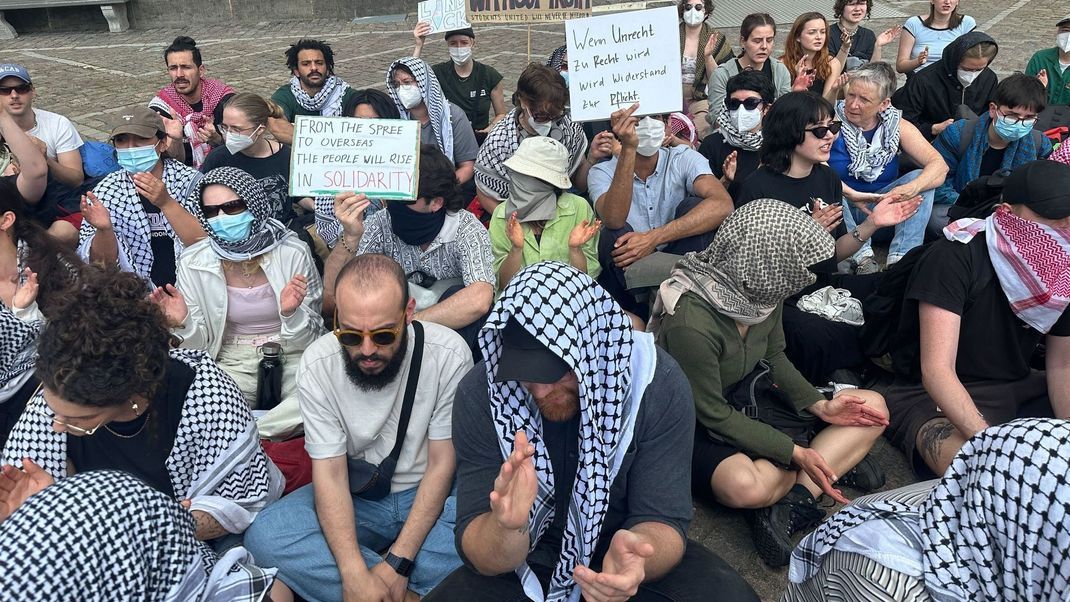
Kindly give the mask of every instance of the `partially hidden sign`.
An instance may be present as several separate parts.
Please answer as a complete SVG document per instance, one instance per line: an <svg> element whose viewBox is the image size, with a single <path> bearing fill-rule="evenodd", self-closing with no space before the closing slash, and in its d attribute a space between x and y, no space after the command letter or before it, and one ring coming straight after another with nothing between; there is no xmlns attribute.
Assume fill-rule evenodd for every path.
<svg viewBox="0 0 1070 602"><path fill-rule="evenodd" d="M467 0L467 18L470 23L502 23L525 24L559 22L578 18L589 17L592 13L591 0Z"/></svg>
<svg viewBox="0 0 1070 602"><path fill-rule="evenodd" d="M419 122L414 120L368 119L333 117L299 116L295 119L289 182L291 196L305 196L328 195L346 191L363 193L373 198L401 200L415 200L417 196L418 168L420 135Z"/></svg>
<svg viewBox="0 0 1070 602"><path fill-rule="evenodd" d="M466 18L466 0L426 0L418 3L418 22L428 22L431 26L430 34L450 31L471 27Z"/></svg>
<svg viewBox="0 0 1070 602"><path fill-rule="evenodd" d="M571 118L576 121L607 120L613 112L639 102L638 115L670 113L682 110L681 68L678 14L674 5L649 10L612 14L566 21L565 25L568 61Z"/></svg>

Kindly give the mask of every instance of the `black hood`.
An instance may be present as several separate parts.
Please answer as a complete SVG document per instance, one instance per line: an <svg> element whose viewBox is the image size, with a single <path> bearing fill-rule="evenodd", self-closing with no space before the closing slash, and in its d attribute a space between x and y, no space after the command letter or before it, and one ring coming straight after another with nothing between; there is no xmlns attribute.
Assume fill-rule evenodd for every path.
<svg viewBox="0 0 1070 602"><path fill-rule="evenodd" d="M964 55L968 49L983 43L989 43L996 44L995 40L989 35L979 31L974 30L959 37L946 46L939 62L938 68L953 79L957 79L957 69Z"/></svg>

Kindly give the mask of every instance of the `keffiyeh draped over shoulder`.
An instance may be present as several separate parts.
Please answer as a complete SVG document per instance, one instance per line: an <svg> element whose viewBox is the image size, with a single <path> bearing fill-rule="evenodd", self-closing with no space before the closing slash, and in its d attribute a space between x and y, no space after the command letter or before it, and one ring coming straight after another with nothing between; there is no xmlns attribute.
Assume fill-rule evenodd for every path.
<svg viewBox="0 0 1070 602"><path fill-rule="evenodd" d="M0 572L0 592L14 593L22 601L78 600L88 602L108 602L123 600L190 602L226 601L253 602L262 599L274 580L275 569L264 570L246 563L252 560L242 548L235 548L218 562L208 546L196 540L192 514L176 502L127 473L115 471L92 471L62 480L28 499L13 515L0 524L0 558L4 558L4 570Z"/></svg>
<svg viewBox="0 0 1070 602"><path fill-rule="evenodd" d="M0 302L0 404L10 398L24 383L34 368L36 361L36 340L42 328L42 321L24 322Z"/></svg>
<svg viewBox="0 0 1070 602"><path fill-rule="evenodd" d="M882 174L887 166L897 155L900 149L900 123L902 111L894 107L890 106L878 114L879 123L871 141L867 141L862 130L852 124L845 115L845 104L842 100L837 102L835 109L837 116L842 123L842 136L848 151L850 160L848 171L855 178L868 182L873 182Z"/></svg>
<svg viewBox="0 0 1070 602"><path fill-rule="evenodd" d="M568 67L565 64L565 60L567 53L567 45L561 45L553 51L546 64L554 70L559 71L564 67Z"/></svg>
<svg viewBox="0 0 1070 602"><path fill-rule="evenodd" d="M509 197L509 175L504 164L516 151L521 141L521 127L518 121L520 109L515 107L493 127L482 145L477 156L475 168L475 178L477 186L484 192L499 201L503 201ZM581 124L574 122L566 115L554 123L550 135L566 146L569 152L569 174L574 172L587 149L587 140Z"/></svg>
<svg viewBox="0 0 1070 602"><path fill-rule="evenodd" d="M234 261L244 261L265 253L279 245L284 239L293 234L284 224L271 217L271 204L259 181L241 169L230 167L219 167L208 172L200 181L195 192L195 202L198 208L195 214L211 241L213 249L223 258ZM234 242L224 240L217 235L199 209L204 190L208 185L221 184L231 189L246 203L248 211L255 217L248 238Z"/></svg>
<svg viewBox="0 0 1070 602"><path fill-rule="evenodd" d="M300 79L296 76L292 76L290 80L290 90L298 104L305 110L318 113L322 116L329 117L341 116L344 97L350 87L346 82L336 75L332 74L325 81L323 86L314 96L310 96L301 86Z"/></svg>
<svg viewBox="0 0 1070 602"><path fill-rule="evenodd" d="M392 62L387 71L387 90L396 105L402 119L411 119L409 112L401 102L391 80L397 66L403 66L411 72L422 93L424 103L427 109L431 125L440 151L453 162L454 158L453 146L454 148L450 105L443 92L436 76L423 60L413 57L404 57Z"/></svg>
<svg viewBox="0 0 1070 602"><path fill-rule="evenodd" d="M578 601L581 592L571 577L576 566L588 564L596 547L608 506L609 491L631 439L635 407L628 400L633 383L631 365L633 343L631 322L610 295L587 275L560 262L541 262L525 268L510 281L490 314L480 335L480 345L486 364L492 416L504 459L512 452L516 431L524 430L535 448L534 463L538 479L538 490L530 518L531 550L554 521L554 495L571 495L570 511L562 538L561 557L546 593L525 563L517 569L527 595L535 601ZM542 434L542 417L533 400L519 382L493 382L502 351L500 331L511 317L572 368L579 380L580 430L579 469L572 492L555 491L555 478Z"/></svg>

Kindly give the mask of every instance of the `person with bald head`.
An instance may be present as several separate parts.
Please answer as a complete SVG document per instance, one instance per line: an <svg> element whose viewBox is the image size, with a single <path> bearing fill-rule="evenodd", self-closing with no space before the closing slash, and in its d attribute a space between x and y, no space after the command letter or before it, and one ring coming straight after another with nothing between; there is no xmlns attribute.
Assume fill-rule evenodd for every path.
<svg viewBox="0 0 1070 602"><path fill-rule="evenodd" d="M468 346L453 330L437 324L414 321L415 300L409 297L405 273L397 262L381 254L364 254L351 259L337 277L334 330L308 346L298 369L299 402L305 428L305 447L312 459L314 481L267 508L246 534L245 545L264 566L279 567L279 579L304 599L339 600L358 594L372 599L399 600L424 595L461 564L453 542L455 506L452 490L455 460L451 438L453 398L459 382L473 364Z"/></svg>

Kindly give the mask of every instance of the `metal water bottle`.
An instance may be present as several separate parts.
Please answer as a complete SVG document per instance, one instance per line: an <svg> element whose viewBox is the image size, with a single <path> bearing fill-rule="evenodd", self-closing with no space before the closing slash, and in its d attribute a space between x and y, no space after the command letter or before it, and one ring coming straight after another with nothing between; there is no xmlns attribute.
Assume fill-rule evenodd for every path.
<svg viewBox="0 0 1070 602"><path fill-rule="evenodd" d="M260 358L258 369L256 401L256 409L263 411L271 410L282 401L282 380L283 368L282 349L280 344L276 342L268 342L258 347L262 357Z"/></svg>

